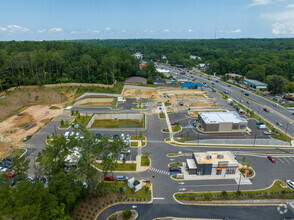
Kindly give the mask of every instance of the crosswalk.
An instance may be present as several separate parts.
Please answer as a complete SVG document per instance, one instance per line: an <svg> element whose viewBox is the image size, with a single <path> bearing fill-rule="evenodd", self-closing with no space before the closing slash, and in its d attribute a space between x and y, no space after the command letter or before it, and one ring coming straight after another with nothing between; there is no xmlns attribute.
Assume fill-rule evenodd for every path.
<svg viewBox="0 0 294 220"><path fill-rule="evenodd" d="M276 163L285 164L293 164L294 162L294 157L273 157L276 159Z"/></svg>
<svg viewBox="0 0 294 220"><path fill-rule="evenodd" d="M161 170L151 167L149 169L150 171L159 173L165 175L169 175L169 172Z"/></svg>

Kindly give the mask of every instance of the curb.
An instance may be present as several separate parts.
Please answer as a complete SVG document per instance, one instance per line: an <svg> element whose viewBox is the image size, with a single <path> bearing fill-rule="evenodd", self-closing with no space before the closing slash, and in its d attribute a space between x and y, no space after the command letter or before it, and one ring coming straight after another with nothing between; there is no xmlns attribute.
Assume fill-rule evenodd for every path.
<svg viewBox="0 0 294 220"><path fill-rule="evenodd" d="M20 154L19 158L23 157L27 152L29 150L26 148L19 148L21 149L25 149L25 151L21 156Z"/></svg>

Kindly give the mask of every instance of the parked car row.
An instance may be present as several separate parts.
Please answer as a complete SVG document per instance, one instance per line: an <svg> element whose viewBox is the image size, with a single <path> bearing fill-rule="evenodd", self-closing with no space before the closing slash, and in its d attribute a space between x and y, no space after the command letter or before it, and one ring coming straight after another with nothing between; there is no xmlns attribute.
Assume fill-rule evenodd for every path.
<svg viewBox="0 0 294 220"><path fill-rule="evenodd" d="M65 135L66 139L69 139L69 137L74 137L76 139L84 139L84 136L82 135L78 132L71 132L67 131L66 133L65 131L64 137Z"/></svg>
<svg viewBox="0 0 294 220"><path fill-rule="evenodd" d="M4 168L11 168L12 166L12 162L13 158L9 157L8 157L4 158L4 159L0 161L0 169L1 167Z"/></svg>
<svg viewBox="0 0 294 220"><path fill-rule="evenodd" d="M110 175L106 175L104 178L104 181L116 181L114 180L122 181L130 179L126 176L120 175L122 176L117 176L115 177Z"/></svg>

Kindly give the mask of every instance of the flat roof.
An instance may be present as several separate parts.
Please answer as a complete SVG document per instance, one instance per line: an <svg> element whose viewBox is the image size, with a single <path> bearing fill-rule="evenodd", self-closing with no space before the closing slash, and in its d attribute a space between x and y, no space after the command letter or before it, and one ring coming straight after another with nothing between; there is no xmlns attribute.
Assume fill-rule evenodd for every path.
<svg viewBox="0 0 294 220"><path fill-rule="evenodd" d="M257 85L267 86L267 84L259 81L257 80L247 79L243 79L243 81L247 82L254 85L259 86Z"/></svg>
<svg viewBox="0 0 294 220"><path fill-rule="evenodd" d="M189 169L197 169L197 166L194 160L195 159L186 159L187 164Z"/></svg>
<svg viewBox="0 0 294 220"><path fill-rule="evenodd" d="M219 162L223 162L228 161L229 164L238 164L238 163L235 159L235 157L232 152L228 151L207 151L209 152L194 153L194 155L198 164L218 164ZM217 156L219 155L223 155L223 158L218 158ZM211 159L207 159L207 156L211 156Z"/></svg>
<svg viewBox="0 0 294 220"><path fill-rule="evenodd" d="M210 124L227 123L234 123L247 122L244 118L240 117L236 112L228 111L230 112L199 112L198 115L203 119L206 124Z"/></svg>

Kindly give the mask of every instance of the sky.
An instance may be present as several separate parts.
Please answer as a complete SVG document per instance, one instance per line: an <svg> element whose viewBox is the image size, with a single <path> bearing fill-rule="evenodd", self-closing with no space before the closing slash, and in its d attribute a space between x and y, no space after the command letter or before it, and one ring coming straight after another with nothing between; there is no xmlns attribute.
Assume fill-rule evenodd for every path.
<svg viewBox="0 0 294 220"><path fill-rule="evenodd" d="M103 0L0 0L0 41L21 40L60 40L83 39L120 39L149 38L172 39L176 38L185 39L243 38L277 38L294 37L294 0Z"/></svg>

